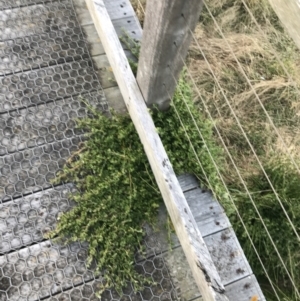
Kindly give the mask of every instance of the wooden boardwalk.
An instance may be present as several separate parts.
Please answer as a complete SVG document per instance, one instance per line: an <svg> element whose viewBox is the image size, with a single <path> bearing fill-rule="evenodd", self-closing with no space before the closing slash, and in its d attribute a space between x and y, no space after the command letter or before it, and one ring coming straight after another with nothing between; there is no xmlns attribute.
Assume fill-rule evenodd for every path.
<svg viewBox="0 0 300 301"><path fill-rule="evenodd" d="M86 243L74 243L63 247L43 238L44 234L53 229L61 212L68 210L74 205L68 198L68 194L76 190L72 184L52 186L51 181L69 156L84 140L83 133L75 128L75 119L87 116L87 111L80 101L79 96L83 96L93 105L104 111L111 107L123 113L126 109L107 58L86 6L84 0L60 0L54 1L32 0L0 0L0 200L0 301L23 300L98 300L95 294L102 280L94 275L94 266L86 267L87 247ZM222 209L209 193L201 190L193 177L187 175L179 177L183 190L226 289L229 300L248 301L255 294L264 299L256 280ZM146 259L136 255L136 266L143 273L151 275L158 284L146 288L140 293L133 293L130 284L125 290L125 300L173 300L179 297L186 300L201 299L190 272L176 236L172 236L172 253L164 225L166 218L165 209L161 208L159 223L161 231L157 233L148 228L145 243L147 247ZM141 39L142 32L132 8L127 0L106 0L106 5L118 35L124 30L134 38ZM101 297L106 300L120 299L114 290L107 290Z"/></svg>

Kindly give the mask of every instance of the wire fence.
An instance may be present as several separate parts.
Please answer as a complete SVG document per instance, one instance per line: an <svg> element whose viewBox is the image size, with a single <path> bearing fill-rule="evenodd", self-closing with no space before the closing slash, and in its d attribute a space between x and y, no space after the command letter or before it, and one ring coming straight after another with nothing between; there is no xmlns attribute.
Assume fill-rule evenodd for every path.
<svg viewBox="0 0 300 301"><path fill-rule="evenodd" d="M192 43L188 60L181 58L185 67L184 78L190 85L193 91L195 105L199 111L198 117L190 111L187 99L179 84L177 90L190 114L190 118L194 126L193 132L197 132L208 154L230 203L228 214L242 244L245 252L266 295L271 300L300 300L299 286L300 280L299 268L300 264L299 207L300 175L297 139L299 124L298 108L300 97L298 74L291 66L299 67L296 61L300 56L299 52L285 33L276 15L268 5L264 7L263 19L254 4L241 0L234 3L227 1L228 15L224 3L218 7L215 1L205 3L200 23L195 33L190 29ZM218 146L224 150L225 166L219 166L206 141L206 137L195 121L200 115L211 121L213 135ZM183 129L198 164L202 170L205 183L219 197L219 193L214 191L215 183L211 182L210 175L205 172L198 154L193 145L192 133L177 109L176 104L171 104L178 118L178 126ZM170 75L177 81L170 67ZM139 7L143 8L143 4L138 0ZM230 57L230 62L223 62ZM242 13L244 18L238 18ZM241 107L241 102L247 103Z"/></svg>

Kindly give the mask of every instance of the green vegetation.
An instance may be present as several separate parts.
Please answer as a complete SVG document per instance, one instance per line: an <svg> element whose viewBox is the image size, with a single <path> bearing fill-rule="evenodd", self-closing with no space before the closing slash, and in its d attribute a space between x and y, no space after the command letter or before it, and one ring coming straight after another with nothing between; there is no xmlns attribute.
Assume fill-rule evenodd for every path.
<svg viewBox="0 0 300 301"><path fill-rule="evenodd" d="M161 197L156 184L142 145L129 116L122 116L112 112L110 119L90 107L94 117L79 121L79 126L88 131L88 138L83 148L71 157L63 171L58 177L56 181L72 182L76 184L79 191L76 195L72 196L78 205L69 212L61 216L57 228L50 236L57 237L71 241L85 241L89 243L89 262L96 262L98 273L102 273L106 281L103 288L113 286L120 292L126 281L131 281L137 290L143 283L151 281L134 271L134 253L139 249L144 235L142 227L145 222L152 223L157 215L157 209L161 201ZM193 146L203 164L203 168L211 179L213 183L217 183L217 176L206 152L202 141L194 130L194 125L187 107L191 110L212 153L219 163L222 157L212 138L212 125L196 112L191 99L191 90L184 80L180 81L179 88L174 97L173 105L167 113L153 112L153 118L171 160L176 173L189 172L197 174L200 180L204 182L204 177L178 119L173 106L184 120L187 131L195 133L191 136ZM187 102L187 106L182 100L182 94Z"/></svg>

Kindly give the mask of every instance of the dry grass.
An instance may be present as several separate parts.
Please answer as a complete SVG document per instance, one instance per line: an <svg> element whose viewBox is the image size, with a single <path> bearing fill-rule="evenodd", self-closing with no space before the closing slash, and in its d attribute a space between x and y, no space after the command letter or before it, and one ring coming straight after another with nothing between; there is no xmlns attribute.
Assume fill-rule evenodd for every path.
<svg viewBox="0 0 300 301"><path fill-rule="evenodd" d="M143 26L145 14L146 4L146 0L130 0L133 7L140 22L142 26Z"/></svg>
<svg viewBox="0 0 300 301"><path fill-rule="evenodd" d="M282 45L282 47L291 48L296 52L288 58L285 52L281 58L289 72L293 76L293 80L289 79L277 59L270 43L259 31L254 29L250 32L238 31L235 26L229 30L229 24L236 18L235 14L238 8L233 6L217 15L221 24L226 24L226 40L221 37L216 29L210 22L208 27L200 23L196 29L195 35L201 47L201 51L196 43L191 43L189 59L189 67L198 88L213 116L218 122L225 136L229 148L233 148L244 155L238 158L239 166L245 166L245 153L249 153L248 146L244 145L241 149L235 145L230 145L230 141L236 141L227 137L236 136L241 136L241 132L237 128L231 111L226 103L223 94L224 93L242 124L251 137L255 131L258 136L261 130L262 137L273 137L264 146L264 156L276 151L287 153L284 146L274 142L276 135L256 97L259 97L286 142L295 155L300 155L300 145L295 143L295 129L299 125L300 105L300 56L290 40L281 38L283 34L272 28L267 31L272 34L276 31L277 40L287 41L292 45ZM219 88L213 76L212 71L222 87L223 93ZM197 91L195 91L195 99L201 105ZM251 81L251 87L245 77L243 71ZM212 3L225 4L224 0ZM286 136L287 131L281 129L288 129L290 135Z"/></svg>

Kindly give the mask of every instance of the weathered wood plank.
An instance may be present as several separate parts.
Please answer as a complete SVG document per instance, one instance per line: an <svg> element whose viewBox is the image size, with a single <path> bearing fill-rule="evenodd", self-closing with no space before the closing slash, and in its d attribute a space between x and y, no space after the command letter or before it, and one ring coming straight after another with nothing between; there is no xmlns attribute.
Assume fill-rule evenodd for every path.
<svg viewBox="0 0 300 301"><path fill-rule="evenodd" d="M82 26L83 31L85 35L87 43L88 43L87 46L89 49L90 54L92 57L100 55L105 54L105 52L103 46L93 23L88 25Z"/></svg>
<svg viewBox="0 0 300 301"><path fill-rule="evenodd" d="M252 300L251 298L256 296L258 297L258 301L264 301L266 300L254 275L252 275L244 278L236 282L230 284L225 287L226 289L226 295L230 301L248 301Z"/></svg>
<svg viewBox="0 0 300 301"><path fill-rule="evenodd" d="M49 2L45 4L39 4L31 6L11 9L0 11L0 40L12 39L20 37L24 37L29 35L47 33L54 31L71 29L72 28L77 27L77 22L75 13L70 2L71 1L63 1L56 2Z"/></svg>
<svg viewBox="0 0 300 301"><path fill-rule="evenodd" d="M108 14L109 15L111 20L121 19L125 17L129 17L136 16L134 11L129 1L119 0L113 0L115 1L107 0L103 0L105 6Z"/></svg>
<svg viewBox="0 0 300 301"><path fill-rule="evenodd" d="M88 59L89 57L83 36L80 28L76 27L70 29L54 31L47 33L42 33L38 35L33 35L25 37L7 40L0 43L0 76L33 69L47 67L53 65L84 59Z"/></svg>
<svg viewBox="0 0 300 301"><path fill-rule="evenodd" d="M68 200L69 193L74 193L76 190L74 186L66 183L66 185L57 187L30 195L0 205L0 253L7 253L13 250L39 242L43 240L43 236L50 231L54 230L59 213L67 211L75 205L72 201Z"/></svg>
<svg viewBox="0 0 300 301"><path fill-rule="evenodd" d="M187 267L186 259L183 251L181 247L179 247L163 254L164 257L173 280L179 288L181 296L183 296L185 300L193 300L196 298L197 301L203 300L199 292L196 288L195 282L190 271ZM225 284L225 294L230 301L250 301L252 296L257 296L260 298L257 300L265 300L264 296L254 275L252 274L247 276L245 272L243 277L243 275L236 281ZM228 274L231 272L234 274L237 274L233 267L229 269ZM224 275L224 269L220 270L222 282ZM219 259L213 257L214 261L216 261Z"/></svg>
<svg viewBox="0 0 300 301"><path fill-rule="evenodd" d="M229 221L222 206L215 200L213 196L209 191L198 188L185 192L186 198L199 229L202 236L204 237L225 229L231 226Z"/></svg>
<svg viewBox="0 0 300 301"><path fill-rule="evenodd" d="M175 0L167 0L163 1L159 0L148 1L146 12L143 36L139 60L137 76L137 81L147 104L150 107L156 105L163 110L168 108L177 84L176 82L184 65L182 58L185 58L189 47L192 36L191 33L195 28L198 22L203 2L202 0L191 0L187 1Z"/></svg>
<svg viewBox="0 0 300 301"><path fill-rule="evenodd" d="M189 301L194 299L200 296L200 293L198 289L189 266L182 248L180 247L163 254L165 260L171 276L178 290L178 294L185 300Z"/></svg>
<svg viewBox="0 0 300 301"><path fill-rule="evenodd" d="M29 5L36 4L40 4L48 1L46 0L0 0L0 10L8 9L11 8L15 8Z"/></svg>
<svg viewBox="0 0 300 301"><path fill-rule="evenodd" d="M99 82L96 75L91 61L87 60L83 60L38 70L30 71L19 74L11 75L0 79L0 84L2 85L0 93L0 113L15 109L52 101L59 98L69 97L74 95L82 94L101 89Z"/></svg>
<svg viewBox="0 0 300 301"><path fill-rule="evenodd" d="M109 88L108 88L104 90L105 96L110 107L114 109L115 111L120 113L123 114L127 113L127 109L122 95L120 90L118 86L113 87Z"/></svg>
<svg viewBox="0 0 300 301"><path fill-rule="evenodd" d="M66 139L60 142L56 142L51 144L47 144L43 146L25 150L13 154L0 157L0 169L1 173L0 182L0 201L8 201L12 199L23 195L42 190L42 189L52 187L51 180L53 180L56 174L63 166L65 162L70 156L71 152L78 150L78 145L85 140L83 136L79 136L70 139Z"/></svg>
<svg viewBox="0 0 300 301"><path fill-rule="evenodd" d="M109 62L107 55L103 54L98 56L93 57L93 59L99 80L103 89L107 89L108 88L117 86L117 83L112 69ZM124 53L125 51L126 56L132 60L135 60L135 56L134 58L130 51L125 50Z"/></svg>
<svg viewBox="0 0 300 301"><path fill-rule="evenodd" d="M138 20L128 0L119 0L115 1L107 0L105 4L109 6L109 14L112 20L112 22L119 37L123 35L125 31L132 39L141 40L142 34L142 29ZM80 24L82 25L84 30L87 26L95 27L91 17L86 5L85 0L73 0ZM91 40L94 36L94 33L92 33ZM120 5L124 5L122 9ZM120 7L120 10L116 9ZM126 13L126 15L123 14Z"/></svg>
<svg viewBox="0 0 300 301"><path fill-rule="evenodd" d="M190 208L193 213L194 218L197 220L203 220L207 218L214 217L215 215L223 213L224 211L223 209L218 202L216 202L211 194L199 188L189 191L185 192L185 195L188 201L189 205Z"/></svg>
<svg viewBox="0 0 300 301"><path fill-rule="evenodd" d="M74 5L75 10L80 24L82 25L80 26L84 26L93 24L93 22L87 7L85 0L72 0Z"/></svg>
<svg viewBox="0 0 300 301"><path fill-rule="evenodd" d="M298 0L292 0L288 1L282 0L269 0L270 3L281 21L283 25L286 29L288 33L300 50L300 26L299 22L300 10L300 1Z"/></svg>
<svg viewBox="0 0 300 301"><path fill-rule="evenodd" d="M160 207L156 223L156 231L151 228L147 229L148 231L147 239L146 244L155 246L153 249L149 249L147 255L149 256L158 252L165 252L180 246L180 243L175 233L173 232L172 225L167 225L168 216L165 206ZM230 222L226 216L223 212L213 216L207 215L200 215L198 219L196 220L198 228L201 234L204 239L209 236L215 233L226 229L230 227ZM185 193L184 194L188 203L195 201L194 197L191 201L190 196ZM153 243L156 241L158 242L157 246ZM199 201L201 205L201 199L201 197ZM217 203L214 199L213 202ZM194 216L194 212L192 211L192 212Z"/></svg>
<svg viewBox="0 0 300 301"><path fill-rule="evenodd" d="M143 144L157 182L162 194L180 241L183 247L197 284L203 295L205 300L227 300L223 293L223 286L218 275L189 208L167 156L145 104L119 40L102 0L87 0L87 4L97 30L107 54L119 86L132 119L141 140Z"/></svg>
<svg viewBox="0 0 300 301"><path fill-rule="evenodd" d="M74 243L64 246L54 244L50 241L46 241L0 257L0 266L5 274L1 281L1 289L8 292L8 300L20 300L20 295L27 300L40 300L74 287L83 283L94 279L94 265L88 268L86 264L87 252L87 244ZM16 285L11 286L10 281Z"/></svg>
<svg viewBox="0 0 300 301"><path fill-rule="evenodd" d="M264 301L266 300L262 292L254 275L252 275L244 278L238 281L225 286L226 291L226 295L230 301L251 301L254 296L258 297L258 301ZM193 300L195 301L203 301L202 297L200 296L196 299Z"/></svg>
<svg viewBox="0 0 300 301"><path fill-rule="evenodd" d="M124 35L124 33L126 34L133 39L136 40L140 41L142 38L142 30L139 23L136 19L135 17L125 17L127 18L118 19L114 20L113 23L115 29L118 36L120 37Z"/></svg>
<svg viewBox="0 0 300 301"><path fill-rule="evenodd" d="M204 239L210 253L224 285L237 281L243 278L252 274L252 271L241 247L232 228L230 228L206 237Z"/></svg>
<svg viewBox="0 0 300 301"><path fill-rule="evenodd" d="M1 156L28 148L32 148L38 146L48 143L59 141L83 134L83 131L76 128L76 119L82 118L88 116L88 111L85 104L76 96L71 98L61 99L23 109L16 110L0 114L0 154ZM106 110L106 101L102 92L96 92L85 94L81 96L92 105L100 110Z"/></svg>
<svg viewBox="0 0 300 301"><path fill-rule="evenodd" d="M183 191L184 192L185 192L192 189L199 187L199 183L195 176L194 176L190 174L186 174L178 176L178 180L181 187Z"/></svg>

